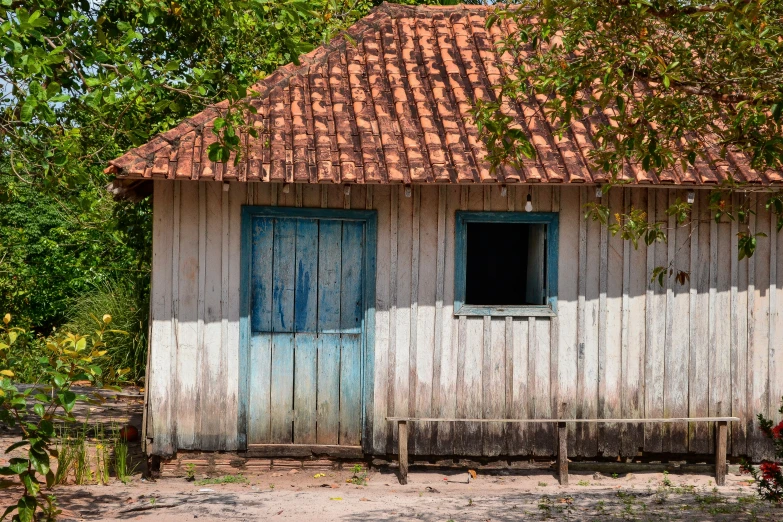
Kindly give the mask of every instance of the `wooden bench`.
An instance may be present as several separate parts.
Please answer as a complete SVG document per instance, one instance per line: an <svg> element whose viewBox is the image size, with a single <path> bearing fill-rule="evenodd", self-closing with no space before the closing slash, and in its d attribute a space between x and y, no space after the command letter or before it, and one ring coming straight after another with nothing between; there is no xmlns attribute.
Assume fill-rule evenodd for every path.
<svg viewBox="0 0 783 522"><path fill-rule="evenodd" d="M399 482L406 485L409 464L408 453L408 423L424 422L479 423L509 423L542 424L550 423L557 425L558 443L557 466L558 480L561 485L568 485L567 423L628 424L672 423L695 422L716 422L715 475L716 484L721 486L725 484L725 478L727 471L727 430L728 422L739 421L738 417L699 417L677 418L625 419L457 419L406 417L387 417L388 421L398 423Z"/></svg>

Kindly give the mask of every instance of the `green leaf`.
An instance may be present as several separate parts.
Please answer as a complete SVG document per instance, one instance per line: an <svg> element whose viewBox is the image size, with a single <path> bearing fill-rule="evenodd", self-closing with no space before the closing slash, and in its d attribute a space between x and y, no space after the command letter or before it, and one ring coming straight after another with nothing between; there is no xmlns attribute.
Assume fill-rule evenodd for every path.
<svg viewBox="0 0 783 522"><path fill-rule="evenodd" d="M29 98L22 106L20 112L20 120L25 123L29 123L32 119L34 110L37 105L37 103L33 98Z"/></svg>
<svg viewBox="0 0 783 522"><path fill-rule="evenodd" d="M32 497L37 496L40 491L40 486L36 479L29 472L25 472L20 475L20 479Z"/></svg>
<svg viewBox="0 0 783 522"><path fill-rule="evenodd" d="M25 496L20 498L17 504L18 516L20 522L33 522L35 512L37 508L37 501L35 497L29 496Z"/></svg>
<svg viewBox="0 0 783 522"><path fill-rule="evenodd" d="M47 85L46 90L47 99L50 99L59 93L61 87L60 84L55 81L52 81Z"/></svg>
<svg viewBox="0 0 783 522"><path fill-rule="evenodd" d="M43 405L44 404L36 403L33 407L34 412L40 417L43 418L45 414L45 409Z"/></svg>
<svg viewBox="0 0 783 522"><path fill-rule="evenodd" d="M29 464L29 460L22 458L11 458L8 468L12 470L17 475L27 471Z"/></svg>
<svg viewBox="0 0 783 522"><path fill-rule="evenodd" d="M74 406L75 405L76 395L73 391L68 390L59 393L58 396L62 405L66 412L70 413Z"/></svg>
<svg viewBox="0 0 783 522"><path fill-rule="evenodd" d="M37 450L31 449L29 452L30 460L33 467L40 474L44 475L49 472L49 468L50 460L48 455L45 450Z"/></svg>
<svg viewBox="0 0 783 522"><path fill-rule="evenodd" d="M5 451L6 455L7 454L20 447L25 446L28 444L28 440L23 440L15 443L8 447Z"/></svg>

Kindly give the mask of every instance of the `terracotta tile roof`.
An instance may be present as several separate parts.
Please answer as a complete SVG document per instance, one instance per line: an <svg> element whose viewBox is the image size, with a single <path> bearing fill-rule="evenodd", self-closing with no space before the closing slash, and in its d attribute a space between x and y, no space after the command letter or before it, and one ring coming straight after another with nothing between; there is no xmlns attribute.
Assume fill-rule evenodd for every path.
<svg viewBox="0 0 783 522"><path fill-rule="evenodd" d="M502 78L498 65L513 58L496 53L495 45L513 25L484 27L491 6L403 6L383 3L347 31L352 42L342 36L302 57L300 66L286 65L252 88L257 93L251 100L258 113L249 116L260 137L242 136L245 152L240 163L215 164L207 158L207 148L215 139L211 124L227 107L226 101L211 107L108 164L118 179L195 179L319 183L434 183L497 182L601 183L607 174L590 169L585 158L593 145L591 136L603 116L593 114L575 122L561 138L552 133L552 124L541 115L542 98L505 104L504 108L531 137L538 156L525 162L522 169L506 166L491 175L485 147L470 116L473 99L495 97L494 87ZM747 156L734 151L721 159L714 137L701 137L709 160L700 159L687 173L677 169L656 175L630 163L622 176L638 184L714 184L732 174L737 179L760 183L783 182L782 172L751 170Z"/></svg>

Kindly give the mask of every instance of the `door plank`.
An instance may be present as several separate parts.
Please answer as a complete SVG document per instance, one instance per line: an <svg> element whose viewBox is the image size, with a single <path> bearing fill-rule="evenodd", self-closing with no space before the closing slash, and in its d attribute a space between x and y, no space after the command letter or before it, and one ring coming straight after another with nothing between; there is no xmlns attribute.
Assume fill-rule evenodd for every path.
<svg viewBox="0 0 783 522"><path fill-rule="evenodd" d="M362 324L362 298L363 292L362 277L364 226L362 222L345 221L342 226L342 252L340 298L340 332L360 333Z"/></svg>
<svg viewBox="0 0 783 522"><path fill-rule="evenodd" d="M316 386L317 380L317 335L312 333L297 333L295 337L294 396L294 413L293 439L296 444L315 444L316 438L317 390Z"/></svg>
<svg viewBox="0 0 783 522"><path fill-rule="evenodd" d="M292 332L294 323L296 220L290 219L277 219L275 224L274 241L272 328L273 333L272 338L271 401L271 443L290 443L292 439L292 426L294 362L294 340Z"/></svg>
<svg viewBox="0 0 783 522"><path fill-rule="evenodd" d="M270 419L271 405L270 401L271 357L271 337L269 333L258 333L271 331L272 275L273 243L274 219L258 217L253 220L252 232L253 238L251 269L251 295L252 303L251 326L252 334L250 346L250 370L248 374L248 443L270 443Z"/></svg>
<svg viewBox="0 0 783 522"><path fill-rule="evenodd" d="M295 281L295 255L296 233L296 220L290 219L276 219L274 234L273 290L272 332L293 332Z"/></svg>
<svg viewBox="0 0 783 522"><path fill-rule="evenodd" d="M296 269L294 311L294 332L298 333L305 332L316 333L317 319L317 281L318 271L317 267L318 261L318 221L311 219L296 219L296 238L295 242L296 256L295 265Z"/></svg>
<svg viewBox="0 0 783 522"><path fill-rule="evenodd" d="M338 376L340 371L340 333L321 333L318 338L317 417L317 431L316 438L317 444L338 444L339 440L338 434L339 420L339 403L340 397Z"/></svg>
<svg viewBox="0 0 783 522"><path fill-rule="evenodd" d="M361 440L362 417L361 412L361 334L344 334L341 337L340 372L339 377L339 445L358 445ZM334 374L330 379L335 380Z"/></svg>
<svg viewBox="0 0 783 522"><path fill-rule="evenodd" d="M272 338L271 406L271 443L292 443L292 426L294 362L294 335L289 333L273 333Z"/></svg>
<svg viewBox="0 0 783 522"><path fill-rule="evenodd" d="M340 294L341 272L341 244L342 240L341 233L342 223L337 221L320 220L319 225L319 237L318 246L319 250L318 273L318 333L338 331L340 324Z"/></svg>

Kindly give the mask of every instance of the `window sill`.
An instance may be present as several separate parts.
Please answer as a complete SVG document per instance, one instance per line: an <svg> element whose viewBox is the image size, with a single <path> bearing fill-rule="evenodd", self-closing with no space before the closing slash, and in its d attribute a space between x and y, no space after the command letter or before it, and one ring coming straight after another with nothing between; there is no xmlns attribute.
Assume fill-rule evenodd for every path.
<svg viewBox="0 0 783 522"><path fill-rule="evenodd" d="M482 316L505 317L553 317L557 315L556 311L550 306L537 306L533 305L511 306L493 306L471 305L463 305L454 309L454 316Z"/></svg>

